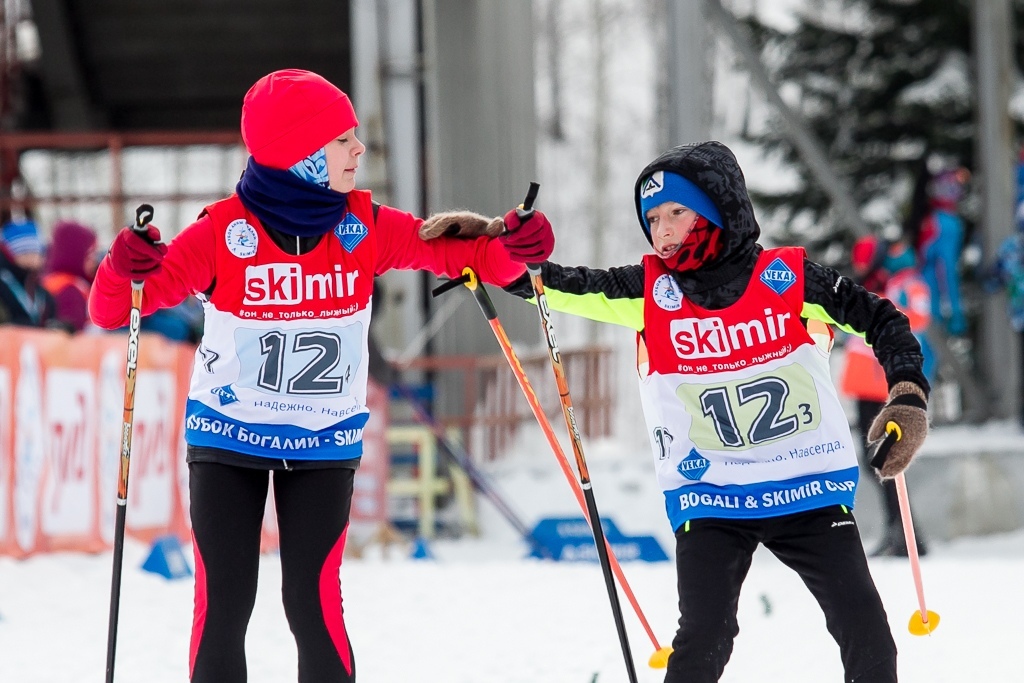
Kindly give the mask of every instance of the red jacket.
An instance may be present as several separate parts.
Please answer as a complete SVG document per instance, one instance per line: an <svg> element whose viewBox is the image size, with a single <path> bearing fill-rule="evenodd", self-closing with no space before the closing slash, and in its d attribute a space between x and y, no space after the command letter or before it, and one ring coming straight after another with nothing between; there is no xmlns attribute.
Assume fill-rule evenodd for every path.
<svg viewBox="0 0 1024 683"><path fill-rule="evenodd" d="M418 231L423 221L409 213L381 204L376 217L374 234L377 240L377 262L375 276L393 269L429 271L439 276L458 277L465 266L472 266L483 282L500 286L509 284L525 273L525 265L511 260L499 242L489 238L465 239L441 237L425 241L419 238ZM171 241L161 271L147 279L143 301L143 315L179 304L189 295L208 290L215 277L214 258L218 236L209 217L205 212L197 221L187 227ZM93 322L102 328L113 329L127 325L130 309L130 282L114 273L107 258L100 265L90 293L89 308Z"/></svg>

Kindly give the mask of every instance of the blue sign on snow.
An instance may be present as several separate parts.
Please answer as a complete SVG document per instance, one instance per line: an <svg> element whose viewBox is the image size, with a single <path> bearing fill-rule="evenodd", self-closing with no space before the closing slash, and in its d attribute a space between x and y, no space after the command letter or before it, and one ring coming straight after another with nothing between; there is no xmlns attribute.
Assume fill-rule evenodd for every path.
<svg viewBox="0 0 1024 683"><path fill-rule="evenodd" d="M530 557L543 558L547 557L560 561L598 561L597 550L590 527L584 517L573 517L569 518L545 518L539 521L533 530L531 535L547 552L535 547L530 553ZM619 561L637 560L650 562L667 561L669 558L654 536L625 536L610 518L601 518L605 537Z"/></svg>
<svg viewBox="0 0 1024 683"><path fill-rule="evenodd" d="M154 541L150 553L141 568L146 571L158 574L168 579L176 579L192 576L193 572L184 553L182 546L177 536L170 534L158 538Z"/></svg>

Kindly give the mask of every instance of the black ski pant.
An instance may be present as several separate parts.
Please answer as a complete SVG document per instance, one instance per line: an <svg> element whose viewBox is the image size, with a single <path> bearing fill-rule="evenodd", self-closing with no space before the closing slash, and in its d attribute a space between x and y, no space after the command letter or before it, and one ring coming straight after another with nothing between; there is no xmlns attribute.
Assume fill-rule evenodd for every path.
<svg viewBox="0 0 1024 683"><path fill-rule="evenodd" d="M676 530L680 619L667 669L665 683L711 683L718 681L731 655L738 630L737 612L740 590L758 544L762 544L789 567L797 572L822 608L828 630L839 645L847 683L892 683L896 681L896 649L881 601L871 577L853 514L838 506L778 517L747 520L695 519ZM798 648L790 638L786 644Z"/></svg>
<svg viewBox="0 0 1024 683"><path fill-rule="evenodd" d="M196 561L195 609L190 654L190 680L194 683L246 683L245 635L256 597L262 523L267 497L270 471L206 462L189 463L190 487L190 512ZM274 496L279 532L283 606L298 649L298 682L303 683L349 683L355 680L354 659L344 623L338 571L341 563L351 502L355 469L274 470L273 476Z"/></svg>

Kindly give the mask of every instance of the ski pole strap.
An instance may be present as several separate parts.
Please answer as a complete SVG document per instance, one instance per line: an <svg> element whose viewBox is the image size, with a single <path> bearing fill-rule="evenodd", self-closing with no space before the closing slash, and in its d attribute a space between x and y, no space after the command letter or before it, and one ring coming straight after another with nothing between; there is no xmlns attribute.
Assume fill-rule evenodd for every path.
<svg viewBox="0 0 1024 683"><path fill-rule="evenodd" d="M877 469L881 469L893 445L903 437L899 424L891 420L886 423L886 437L879 446L874 456L870 462L871 466ZM889 401L885 406L905 405L927 411L927 403L917 394L909 393L897 396Z"/></svg>
<svg viewBox="0 0 1024 683"><path fill-rule="evenodd" d="M474 298L485 317L493 326L499 317L490 297L482 283L473 269L469 267L464 268L462 277L465 285L473 294Z"/></svg>
<svg viewBox="0 0 1024 683"><path fill-rule="evenodd" d="M902 434L901 429L897 423L893 421L889 421L886 425L886 435L870 462L871 466L877 469L881 469L884 464L893 445L902 438Z"/></svg>
<svg viewBox="0 0 1024 683"><path fill-rule="evenodd" d="M152 219L154 214L154 210L152 206L148 204L142 204L137 207L135 223L131 226L133 231L147 241L152 242L148 237L147 226ZM132 280L131 285L133 289L141 291L143 287L143 280ZM139 305L141 308L141 299Z"/></svg>
<svg viewBox="0 0 1024 683"><path fill-rule="evenodd" d="M899 405L906 405L919 408L923 410L927 410L927 404L921 397L913 393L907 393L895 397L887 403L888 406ZM896 424L894 423L890 423L886 425L888 430L889 424Z"/></svg>
<svg viewBox="0 0 1024 683"><path fill-rule="evenodd" d="M466 274L464 269L463 275L457 278L450 279L445 281L431 291L432 297L436 297L463 284L469 286L470 278Z"/></svg>

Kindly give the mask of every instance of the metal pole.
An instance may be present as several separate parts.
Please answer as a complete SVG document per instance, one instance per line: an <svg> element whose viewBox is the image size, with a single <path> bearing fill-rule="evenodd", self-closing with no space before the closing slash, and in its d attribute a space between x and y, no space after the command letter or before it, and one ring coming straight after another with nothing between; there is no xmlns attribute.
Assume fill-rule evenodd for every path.
<svg viewBox="0 0 1024 683"><path fill-rule="evenodd" d="M1014 33L1013 16L1009 0L975 0L973 7L978 114L977 174L980 178L983 202L982 232L985 252L989 258L994 256L1003 240L1014 231L1013 140L1008 105L1011 85L1014 75L1011 48ZM1008 321L1006 294L1001 293L985 298L977 358L989 383L993 410L997 416L1003 418L1021 415L1021 357L1019 336L1013 333Z"/></svg>

